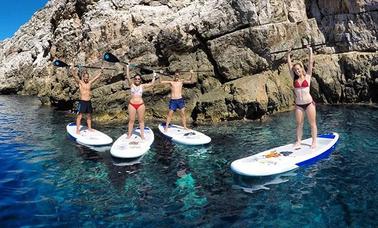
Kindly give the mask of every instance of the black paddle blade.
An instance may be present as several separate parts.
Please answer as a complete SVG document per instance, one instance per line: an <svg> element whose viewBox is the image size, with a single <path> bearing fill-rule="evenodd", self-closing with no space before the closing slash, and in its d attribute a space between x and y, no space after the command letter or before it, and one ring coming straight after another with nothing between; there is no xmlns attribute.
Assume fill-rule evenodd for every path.
<svg viewBox="0 0 378 228"><path fill-rule="evenodd" d="M53 63L54 66L59 67L69 67L69 65L60 60L55 60Z"/></svg>
<svg viewBox="0 0 378 228"><path fill-rule="evenodd" d="M103 58L105 61L113 63L120 62L120 60L114 55L108 52L106 52L105 54L104 52Z"/></svg>

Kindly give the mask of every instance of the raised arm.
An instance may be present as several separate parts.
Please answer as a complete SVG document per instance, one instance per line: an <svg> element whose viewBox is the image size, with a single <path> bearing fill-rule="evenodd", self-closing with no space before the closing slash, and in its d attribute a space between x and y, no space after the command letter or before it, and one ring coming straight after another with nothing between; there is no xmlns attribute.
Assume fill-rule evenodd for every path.
<svg viewBox="0 0 378 228"><path fill-rule="evenodd" d="M127 81L130 88L132 84L130 77L130 70L129 63L126 67L126 73L125 78Z"/></svg>
<svg viewBox="0 0 378 228"><path fill-rule="evenodd" d="M309 46L307 46L307 48L309 52L309 59L307 71L307 74L311 76L312 75L313 65L313 55L312 48Z"/></svg>
<svg viewBox="0 0 378 228"><path fill-rule="evenodd" d="M287 61L290 74L292 77L293 78L294 78L294 74L292 69L293 67L293 65L291 61L291 48L287 53Z"/></svg>
<svg viewBox="0 0 378 228"><path fill-rule="evenodd" d="M156 73L157 72L153 71L153 78L151 82L149 83L142 84L144 89L145 88L146 88L154 85L156 77Z"/></svg>
<svg viewBox="0 0 378 228"><path fill-rule="evenodd" d="M195 80L193 80L194 73L193 70L190 70L190 73L191 75L189 80L185 80L184 79L183 84L191 84L195 83Z"/></svg>
<svg viewBox="0 0 378 228"><path fill-rule="evenodd" d="M74 66L73 68L72 65L70 68L69 75L71 75L74 79L78 86L79 84L80 86L80 80L79 78L76 70Z"/></svg>
<svg viewBox="0 0 378 228"><path fill-rule="evenodd" d="M103 75L103 67L102 67L100 72L91 80L90 81L91 84L95 82L97 79Z"/></svg>

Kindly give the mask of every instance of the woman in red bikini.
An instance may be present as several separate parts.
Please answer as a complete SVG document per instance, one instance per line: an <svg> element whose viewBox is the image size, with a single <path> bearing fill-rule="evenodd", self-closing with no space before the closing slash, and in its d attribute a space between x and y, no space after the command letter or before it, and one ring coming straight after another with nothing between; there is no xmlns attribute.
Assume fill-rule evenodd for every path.
<svg viewBox="0 0 378 228"><path fill-rule="evenodd" d="M299 147L301 143L303 132L304 117L305 113L306 113L311 129L312 143L311 148L315 148L317 144L316 139L317 135L316 114L316 109L315 104L310 93L310 86L313 64L313 56L312 49L310 46L306 46L309 52L309 60L307 72L306 73L301 64L297 63L293 65L290 58L291 50L287 53L287 57L288 65L290 73L293 78L294 82L295 102L295 114L297 126L296 131L296 142L294 145L295 148Z"/></svg>
<svg viewBox="0 0 378 228"><path fill-rule="evenodd" d="M145 106L142 97L143 90L148 87L153 86L153 85L155 81L156 74L157 73L153 72L153 78L151 82L149 83L142 84L141 81L141 77L140 75L136 75L133 79L133 81L131 81L130 76L130 72L129 65L127 65L126 72L126 78L130 87L131 95L128 106L129 117L128 130L128 138L130 138L132 134L133 129L136 115L138 115L139 126L141 130L141 138L144 139L144 120Z"/></svg>

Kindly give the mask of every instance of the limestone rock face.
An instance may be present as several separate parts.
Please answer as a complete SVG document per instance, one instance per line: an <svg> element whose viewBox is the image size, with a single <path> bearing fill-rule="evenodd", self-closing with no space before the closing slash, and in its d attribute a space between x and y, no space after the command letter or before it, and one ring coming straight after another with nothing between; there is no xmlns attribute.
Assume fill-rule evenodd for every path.
<svg viewBox="0 0 378 228"><path fill-rule="evenodd" d="M324 0L307 1L303 0L144 0L50 0L43 9L35 13L29 22L21 27L12 38L0 42L0 94L22 94L39 96L42 103L70 110L79 98L78 88L66 69L53 67L52 61L59 58L69 64L114 67L115 71L107 70L93 88L93 101L98 120L126 119L130 87L124 79L121 64L113 64L102 61L102 54L108 51L114 54L122 61L141 64L166 72L196 70L196 84L185 86L183 94L187 104L186 110L192 120L200 122L213 122L238 119L258 119L268 114L290 109L294 103L292 83L286 64L285 52L290 48L294 48L293 55L295 61L307 63L306 49L298 49L308 44L312 45L315 53L315 66L310 90L316 102L329 103L356 102L377 102L378 98L378 33L378 5L375 0L330 1ZM170 91L169 86L158 84L144 94L148 117L165 118ZM91 77L97 74L97 70L88 70ZM182 71L182 78L189 79L189 74ZM144 75L145 82L151 80L151 75ZM137 69L133 69L132 74L139 73Z"/></svg>
<svg viewBox="0 0 378 228"><path fill-rule="evenodd" d="M278 71L270 72L266 72L242 78L225 83L222 87L214 90L201 97L198 101L193 113L196 120L204 122L213 121L211 122L216 122L233 119L257 119L262 118L265 114L274 112L280 110L285 110L293 104L294 100L294 96L291 90L291 77L288 71Z"/></svg>

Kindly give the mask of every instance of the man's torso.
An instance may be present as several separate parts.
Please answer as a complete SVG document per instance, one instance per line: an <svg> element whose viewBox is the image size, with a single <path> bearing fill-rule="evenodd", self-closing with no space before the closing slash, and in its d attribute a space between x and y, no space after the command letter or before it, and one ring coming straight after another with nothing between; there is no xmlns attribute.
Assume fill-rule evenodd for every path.
<svg viewBox="0 0 378 228"><path fill-rule="evenodd" d="M183 83L180 81L175 82L175 81L171 83L172 87L171 88L171 99L178 99L182 98L182 89Z"/></svg>
<svg viewBox="0 0 378 228"><path fill-rule="evenodd" d="M85 101L89 101L91 98L91 87L90 83L88 83L80 82L79 88L80 90L80 99Z"/></svg>

